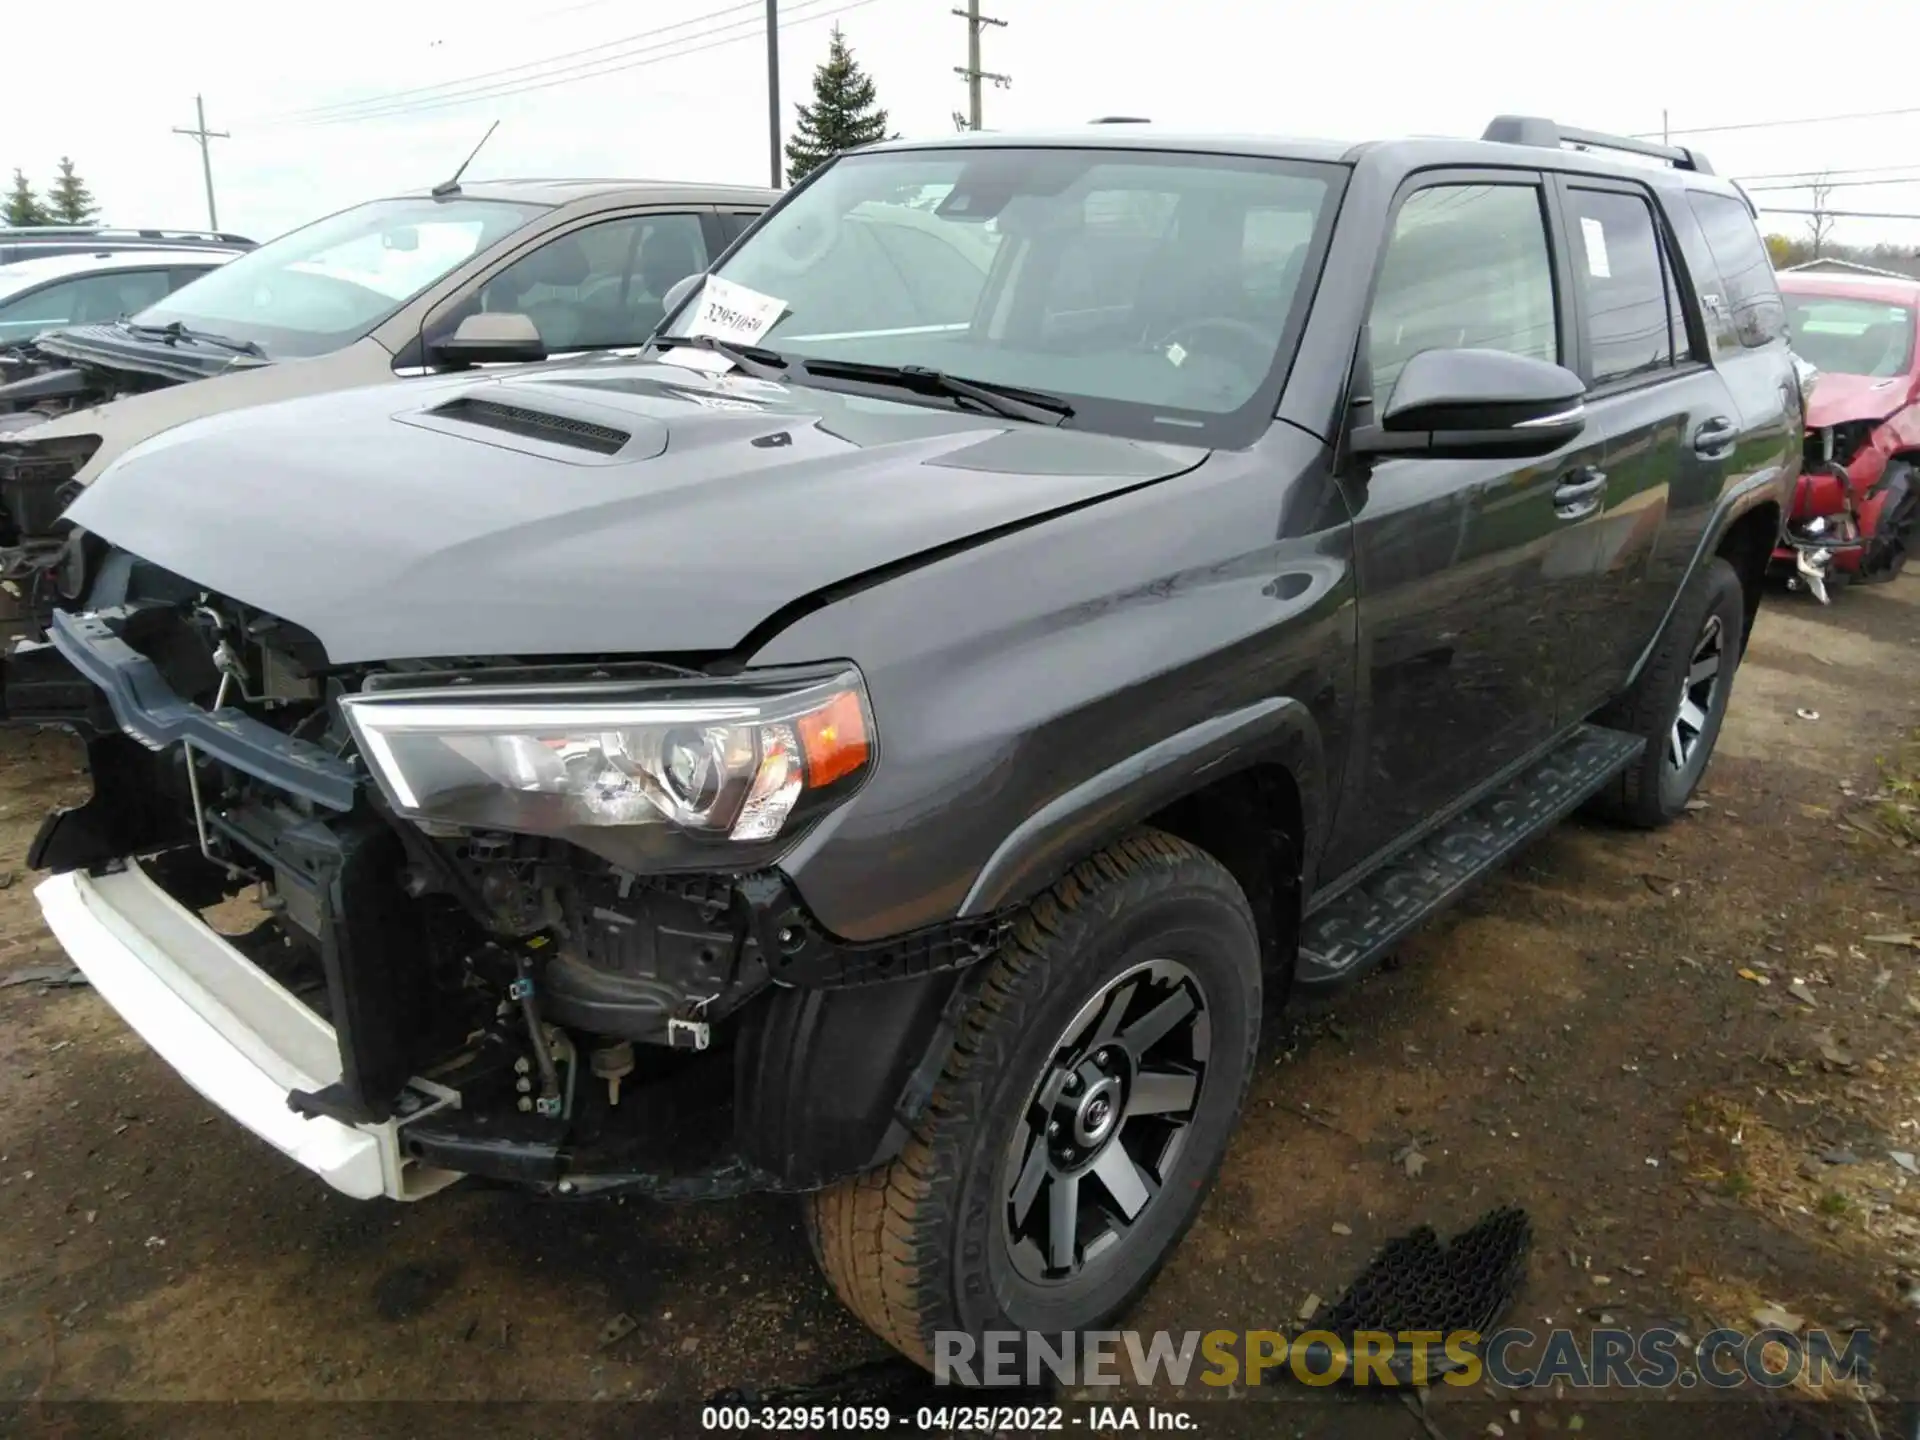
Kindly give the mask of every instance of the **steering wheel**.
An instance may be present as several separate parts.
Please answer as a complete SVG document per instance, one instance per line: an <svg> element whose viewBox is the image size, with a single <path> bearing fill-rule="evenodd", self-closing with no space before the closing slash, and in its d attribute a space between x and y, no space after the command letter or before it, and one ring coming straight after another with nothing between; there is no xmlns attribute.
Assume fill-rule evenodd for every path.
<svg viewBox="0 0 1920 1440"><path fill-rule="evenodd" d="M1217 355L1236 364L1250 374L1264 375L1272 362L1277 343L1276 337L1245 321L1225 316L1211 316L1181 322L1161 336L1153 347L1162 353L1175 344L1190 350ZM1225 341L1224 345L1208 346L1202 337L1216 337Z"/></svg>

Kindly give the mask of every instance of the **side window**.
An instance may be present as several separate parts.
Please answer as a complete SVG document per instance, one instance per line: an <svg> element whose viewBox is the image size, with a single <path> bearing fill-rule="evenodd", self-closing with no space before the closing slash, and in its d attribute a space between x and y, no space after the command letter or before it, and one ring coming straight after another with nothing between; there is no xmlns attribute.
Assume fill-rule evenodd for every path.
<svg viewBox="0 0 1920 1440"><path fill-rule="evenodd" d="M1603 385L1672 368L1674 357L1662 247L1648 200L1636 194L1575 188L1570 192L1573 215L1569 242L1591 352L1592 384Z"/></svg>
<svg viewBox="0 0 1920 1440"><path fill-rule="evenodd" d="M0 338L16 339L32 335L40 330L73 322L78 295L78 285L75 280L48 286L9 302L0 302Z"/></svg>
<svg viewBox="0 0 1920 1440"><path fill-rule="evenodd" d="M436 330L449 331L474 311L523 313L532 320L550 352L639 345L662 319L664 293L678 280L705 267L710 257L698 214L673 214L616 219L560 235L489 278L476 297L459 306Z"/></svg>
<svg viewBox="0 0 1920 1440"><path fill-rule="evenodd" d="M163 269L88 276L76 280L77 293L72 319L74 323L105 323L141 311L165 297L169 290L167 274Z"/></svg>
<svg viewBox="0 0 1920 1440"><path fill-rule="evenodd" d="M1716 336L1716 349L1732 349L1732 343L1751 348L1766 344L1785 335L1784 306L1779 293L1770 260L1750 213L1738 199L1708 192L1689 192L1689 204L1702 230L1720 276L1722 316L1730 316L1732 337Z"/></svg>
<svg viewBox="0 0 1920 1440"><path fill-rule="evenodd" d="M1389 240L1369 321L1369 344L1375 396L1384 406L1406 361L1428 348L1489 348L1551 361L1559 359L1551 255L1538 186L1476 184L1436 186L1416 192L1402 204Z"/></svg>

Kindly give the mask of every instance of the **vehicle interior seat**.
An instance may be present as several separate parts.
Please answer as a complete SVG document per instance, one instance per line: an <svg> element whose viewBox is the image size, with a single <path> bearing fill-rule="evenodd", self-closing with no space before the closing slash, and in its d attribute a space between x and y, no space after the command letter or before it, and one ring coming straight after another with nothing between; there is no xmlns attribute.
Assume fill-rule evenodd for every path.
<svg viewBox="0 0 1920 1440"><path fill-rule="evenodd" d="M654 226L644 237L635 273L628 277L623 306L633 338L625 343L639 343L656 328L664 317L663 299L667 291L680 280L705 268L698 249L684 225L664 222Z"/></svg>
<svg viewBox="0 0 1920 1440"><path fill-rule="evenodd" d="M487 310L522 313L534 322L549 353L580 347L591 326L591 310L572 294L555 294L556 290L571 292L589 277L592 265L577 237L569 235L559 238L509 267L488 287ZM511 289L495 294L504 284Z"/></svg>

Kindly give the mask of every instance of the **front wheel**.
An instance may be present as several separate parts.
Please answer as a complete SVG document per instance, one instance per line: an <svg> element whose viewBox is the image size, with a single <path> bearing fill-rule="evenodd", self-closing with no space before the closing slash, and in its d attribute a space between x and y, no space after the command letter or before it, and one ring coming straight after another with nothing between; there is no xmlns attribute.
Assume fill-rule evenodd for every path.
<svg viewBox="0 0 1920 1440"><path fill-rule="evenodd" d="M1607 817L1643 828L1658 828L1680 815L1700 782L1718 738L1745 641L1745 596L1738 575L1727 560L1716 556L1691 579L1646 666L1631 691L1598 717L1600 723L1643 737L1648 743L1638 759L1595 797L1594 808Z"/></svg>
<svg viewBox="0 0 1920 1440"><path fill-rule="evenodd" d="M1157 831L1141 831L1084 862L1033 904L985 976L921 1125L895 1162L809 1197L806 1217L813 1248L840 1299L878 1334L923 1367L934 1368L936 1333L1035 1330L1051 1334L1102 1327L1130 1308L1190 1226L1223 1158L1253 1067L1261 1008L1260 948L1249 903L1225 868L1189 844Z"/></svg>

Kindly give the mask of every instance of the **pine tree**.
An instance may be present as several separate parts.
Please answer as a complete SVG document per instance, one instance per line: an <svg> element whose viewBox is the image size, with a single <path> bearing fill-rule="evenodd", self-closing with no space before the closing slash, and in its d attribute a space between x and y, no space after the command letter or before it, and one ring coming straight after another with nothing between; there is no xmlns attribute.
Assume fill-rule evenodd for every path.
<svg viewBox="0 0 1920 1440"><path fill-rule="evenodd" d="M69 158L63 156L59 162L59 175L49 191L47 208L54 223L73 225L83 225L92 221L98 214L98 206L90 192L76 174L73 163Z"/></svg>
<svg viewBox="0 0 1920 1440"><path fill-rule="evenodd" d="M12 186L5 199L4 212L0 217L8 226L31 226L46 224L49 218L21 169L15 168Z"/></svg>
<svg viewBox="0 0 1920 1440"><path fill-rule="evenodd" d="M797 183L816 167L844 150L888 139L887 112L878 108L874 82L859 67L838 26L832 32L828 59L815 70L813 104L798 106L795 132L786 147L789 183Z"/></svg>

